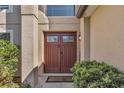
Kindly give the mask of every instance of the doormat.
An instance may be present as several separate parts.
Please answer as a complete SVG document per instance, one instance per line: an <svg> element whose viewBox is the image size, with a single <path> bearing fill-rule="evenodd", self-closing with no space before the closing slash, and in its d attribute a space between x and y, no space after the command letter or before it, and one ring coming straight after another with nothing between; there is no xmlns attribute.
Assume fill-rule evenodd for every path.
<svg viewBox="0 0 124 93"><path fill-rule="evenodd" d="M53 82L51 83L56 82L72 82L72 76L48 76L47 80L45 81L48 82Z"/></svg>

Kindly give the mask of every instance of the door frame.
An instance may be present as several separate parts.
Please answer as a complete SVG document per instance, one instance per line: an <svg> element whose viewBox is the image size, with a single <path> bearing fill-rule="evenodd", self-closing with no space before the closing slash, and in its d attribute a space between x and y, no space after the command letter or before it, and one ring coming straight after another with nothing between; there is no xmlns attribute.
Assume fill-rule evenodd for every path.
<svg viewBox="0 0 124 93"><path fill-rule="evenodd" d="M44 41L44 73L48 73L49 72L45 72L45 54L46 56L45 51L45 44L46 46L45 42L46 44L45 39L45 33L75 33L76 41L76 61L78 57L78 49L77 51L78 47L77 49L78 45L77 47L78 43L78 37L77 39L78 35L77 37L78 33L77 31L43 31Z"/></svg>

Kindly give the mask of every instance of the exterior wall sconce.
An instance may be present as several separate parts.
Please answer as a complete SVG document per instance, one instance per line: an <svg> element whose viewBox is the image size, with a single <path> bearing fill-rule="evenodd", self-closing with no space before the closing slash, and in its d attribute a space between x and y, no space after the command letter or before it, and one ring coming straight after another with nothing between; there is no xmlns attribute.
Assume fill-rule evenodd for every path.
<svg viewBox="0 0 124 93"><path fill-rule="evenodd" d="M80 31L78 35L79 45L79 51L78 49L79 53L79 63L81 60L81 42L82 36L81 38L81 33Z"/></svg>
<svg viewBox="0 0 124 93"><path fill-rule="evenodd" d="M79 42L82 38L81 35L81 32L79 32L78 38Z"/></svg>

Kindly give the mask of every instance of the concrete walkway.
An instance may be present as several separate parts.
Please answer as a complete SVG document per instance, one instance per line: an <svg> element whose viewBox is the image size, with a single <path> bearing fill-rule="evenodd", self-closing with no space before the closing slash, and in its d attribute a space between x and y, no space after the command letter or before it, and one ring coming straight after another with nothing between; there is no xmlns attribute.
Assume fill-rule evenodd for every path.
<svg viewBox="0 0 124 93"><path fill-rule="evenodd" d="M66 73L66 74L61 73L63 74L60 74L56 73L58 74L52 73L54 74L43 74L43 76L41 77L39 77L39 82L37 86L35 87L38 88L73 88L72 83L70 82L65 83L67 82L58 82L60 83L57 82L53 83L49 82L51 83L46 82L46 81L49 75L50 76L72 76L72 74L68 73L70 74Z"/></svg>

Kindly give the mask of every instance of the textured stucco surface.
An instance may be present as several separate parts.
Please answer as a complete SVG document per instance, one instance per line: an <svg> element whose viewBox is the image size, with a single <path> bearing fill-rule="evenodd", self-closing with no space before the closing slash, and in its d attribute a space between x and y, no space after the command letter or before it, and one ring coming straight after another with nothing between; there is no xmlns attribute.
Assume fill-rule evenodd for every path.
<svg viewBox="0 0 124 93"><path fill-rule="evenodd" d="M45 12L44 14L43 12L39 10L38 13L38 33L39 37L38 42L38 50L39 48L38 57L38 65L39 69L38 72L38 76L41 76L44 71L43 68L44 70L43 66L44 67L43 63L44 61L44 31L49 31L49 21L46 15L45 16Z"/></svg>
<svg viewBox="0 0 124 93"><path fill-rule="evenodd" d="M124 61L123 63L124 57L124 25L124 6L112 6L108 5L110 6L99 6L96 10L91 17L91 34L91 48L90 46L91 52L91 58L92 60L103 61L109 64L113 65L121 70L123 70L124 72Z"/></svg>
<svg viewBox="0 0 124 93"><path fill-rule="evenodd" d="M84 18L80 18L80 38L81 36L80 40L81 38L80 43L80 56L81 60L84 60Z"/></svg>
<svg viewBox="0 0 124 93"><path fill-rule="evenodd" d="M81 60L90 60L90 17L83 17L85 18L81 18L80 21L80 32L81 36L80 47L80 56Z"/></svg>
<svg viewBox="0 0 124 93"><path fill-rule="evenodd" d="M61 31L59 30L64 31L79 31L80 29L79 30L80 25L79 24L80 20L75 17L48 17L49 21L50 31Z"/></svg>
<svg viewBox="0 0 124 93"><path fill-rule="evenodd" d="M36 5L22 5L21 8L21 14L32 14L37 17L38 17L38 6Z"/></svg>
<svg viewBox="0 0 124 93"><path fill-rule="evenodd" d="M38 15L37 17L38 13L37 15L38 11L38 6L21 6L22 22L22 35L21 33L22 39L22 64L21 62L22 66L21 64L22 70L21 81L24 82L26 80L28 83L28 80L33 80L31 81L35 83L32 83L33 87L36 82L34 81L37 81L36 74L35 72L38 72L34 69L37 68L38 64L38 17L37 19Z"/></svg>

